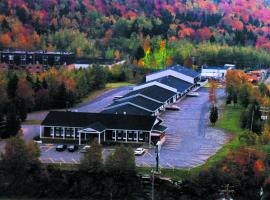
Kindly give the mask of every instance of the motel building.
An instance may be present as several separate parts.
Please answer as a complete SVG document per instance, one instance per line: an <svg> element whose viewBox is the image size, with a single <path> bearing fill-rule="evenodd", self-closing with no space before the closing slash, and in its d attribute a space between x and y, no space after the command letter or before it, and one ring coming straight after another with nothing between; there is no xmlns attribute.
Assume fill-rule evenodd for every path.
<svg viewBox="0 0 270 200"><path fill-rule="evenodd" d="M65 143L74 143L79 145L91 142L95 138L97 138L99 143L104 143L108 142L115 143L141 143L154 144L158 141L165 140L165 135L166 127L161 126L162 120L154 116L150 116L146 115L142 116L136 115L114 114L102 113L85 113L81 112L59 111L51 111L45 118L40 127L40 139L56 143L58 142Z"/></svg>

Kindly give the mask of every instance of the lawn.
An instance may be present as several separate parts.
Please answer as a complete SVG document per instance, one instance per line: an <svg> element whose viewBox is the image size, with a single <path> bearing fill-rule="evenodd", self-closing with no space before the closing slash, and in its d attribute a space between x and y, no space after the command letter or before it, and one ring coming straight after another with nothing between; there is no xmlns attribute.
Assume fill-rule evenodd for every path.
<svg viewBox="0 0 270 200"><path fill-rule="evenodd" d="M79 104L75 105L75 107L80 105L84 103L85 102L91 101L92 100L101 95L105 92L113 89L125 86L132 86L133 84L126 82L117 82L115 83L107 83L104 88L90 92L90 93L87 97L83 98L81 102Z"/></svg>
<svg viewBox="0 0 270 200"><path fill-rule="evenodd" d="M134 84L126 82L117 82L115 83L107 83L105 87L108 88L113 88L111 89L125 86L133 86Z"/></svg>

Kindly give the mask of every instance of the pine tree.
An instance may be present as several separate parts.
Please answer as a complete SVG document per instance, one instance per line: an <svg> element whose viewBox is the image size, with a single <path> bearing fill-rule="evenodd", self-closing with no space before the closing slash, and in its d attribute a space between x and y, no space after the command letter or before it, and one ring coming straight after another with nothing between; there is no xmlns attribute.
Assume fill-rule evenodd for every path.
<svg viewBox="0 0 270 200"><path fill-rule="evenodd" d="M7 137L16 135L20 129L21 127L21 125L19 117L17 114L15 103L11 102L9 106L8 107L7 112L7 116L6 131L3 137Z"/></svg>
<svg viewBox="0 0 270 200"><path fill-rule="evenodd" d="M214 105L212 105L210 110L210 114L209 117L210 121L214 126L216 122L217 122L218 118L218 108Z"/></svg>
<svg viewBox="0 0 270 200"><path fill-rule="evenodd" d="M7 88L7 93L9 98L11 99L15 99L17 93L18 85L18 78L16 74L17 73L15 73L10 76L12 77L9 77Z"/></svg>
<svg viewBox="0 0 270 200"><path fill-rule="evenodd" d="M96 138L91 144L91 147L88 152L85 153L81 161L80 166L80 170L85 172L92 173L99 173L103 171L103 167L102 150L102 145L99 144Z"/></svg>

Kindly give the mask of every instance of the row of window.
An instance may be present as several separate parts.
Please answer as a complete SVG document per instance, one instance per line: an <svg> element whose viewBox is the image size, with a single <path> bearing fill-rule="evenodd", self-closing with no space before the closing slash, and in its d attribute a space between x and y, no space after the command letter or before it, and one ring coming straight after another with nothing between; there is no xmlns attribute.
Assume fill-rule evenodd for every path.
<svg viewBox="0 0 270 200"><path fill-rule="evenodd" d="M119 140L125 140L127 139L131 141L137 141L137 133L134 131L129 131L128 130L127 135L125 131L119 131L121 132L116 132L116 139ZM139 131L138 134L138 139L139 141L143 141L145 139L144 137L144 133L141 131ZM115 139L115 135L113 132L112 139Z"/></svg>
<svg viewBox="0 0 270 200"><path fill-rule="evenodd" d="M74 133L75 135L75 137L78 138L79 136L78 130L80 130L76 128L75 130L75 134L74 131L74 129L72 128L66 128L65 131L65 137L74 137ZM53 132L53 128L51 128L50 131L50 136L53 137L53 133L55 137L63 137L64 135L64 133L63 128L54 128L54 134Z"/></svg>

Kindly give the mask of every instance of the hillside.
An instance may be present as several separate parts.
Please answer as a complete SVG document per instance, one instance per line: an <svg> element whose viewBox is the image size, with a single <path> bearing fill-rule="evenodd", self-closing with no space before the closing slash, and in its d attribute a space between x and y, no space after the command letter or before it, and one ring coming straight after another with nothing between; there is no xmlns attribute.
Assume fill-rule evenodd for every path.
<svg viewBox="0 0 270 200"><path fill-rule="evenodd" d="M135 58L140 57L140 49L143 45L143 40L148 36L151 38L161 38L170 41L176 41L182 39L186 39L196 43L204 41L209 41L213 43L233 45L262 47L270 51L270 10L268 1L258 0L237 0L233 1L223 0L191 0L169 0L165 1L157 0L116 0L112 1L106 0L68 0L64 1L58 0L2 0L0 3L0 48L31 49L63 50L74 51L79 56L115 58L126 55L130 55Z"/></svg>

